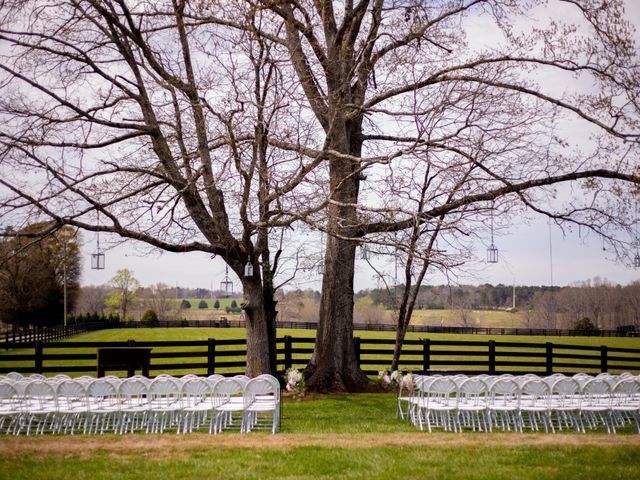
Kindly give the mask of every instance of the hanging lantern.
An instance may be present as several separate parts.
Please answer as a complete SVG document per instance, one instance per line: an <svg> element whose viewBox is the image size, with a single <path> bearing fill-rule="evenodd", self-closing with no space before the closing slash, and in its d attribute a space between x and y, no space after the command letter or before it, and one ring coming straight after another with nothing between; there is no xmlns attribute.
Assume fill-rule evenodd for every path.
<svg viewBox="0 0 640 480"><path fill-rule="evenodd" d="M105 268L105 255L101 252L99 235L100 235L99 230L96 234L96 249L95 253L91 254L91 268L97 270L101 270ZM98 226L100 224L99 212L98 214Z"/></svg>
<svg viewBox="0 0 640 480"><path fill-rule="evenodd" d="M369 250L367 246L363 244L361 247L360 256L361 259L364 260L369 260L370 254Z"/></svg>
<svg viewBox="0 0 640 480"><path fill-rule="evenodd" d="M247 277L253 277L254 273L253 265L251 264L250 259L245 266L244 269L244 276Z"/></svg>
<svg viewBox="0 0 640 480"><path fill-rule="evenodd" d="M101 270L105 268L105 255L102 253L99 252L91 254L91 268L97 270Z"/></svg>
<svg viewBox="0 0 640 480"><path fill-rule="evenodd" d="M640 268L640 253L636 253L635 257L634 258L634 267L636 268Z"/></svg>
<svg viewBox="0 0 640 480"><path fill-rule="evenodd" d="M229 280L228 271L228 266L229 265L225 266L225 275L224 279L220 283L220 290L224 292L225 296L225 298L227 298L233 294L233 282Z"/></svg>
<svg viewBox="0 0 640 480"><path fill-rule="evenodd" d="M498 250L492 242L490 246L488 247L487 252L487 263L498 263Z"/></svg>

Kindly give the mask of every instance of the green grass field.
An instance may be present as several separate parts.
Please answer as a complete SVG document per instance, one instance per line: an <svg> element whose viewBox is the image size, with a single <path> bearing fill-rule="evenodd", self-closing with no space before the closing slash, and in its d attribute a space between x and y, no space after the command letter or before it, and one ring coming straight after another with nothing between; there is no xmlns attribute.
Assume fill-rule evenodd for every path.
<svg viewBox="0 0 640 480"><path fill-rule="evenodd" d="M228 306L229 308L234 300L238 306L243 300L242 298L219 297L215 298L187 298L183 299L190 302L192 311L199 309L199 304L202 300L207 303L207 309L213 309L216 301L220 302L219 303L219 310L225 310ZM176 306L179 306L183 298L175 299Z"/></svg>
<svg viewBox="0 0 640 480"><path fill-rule="evenodd" d="M244 434L227 432L214 436L200 433L176 436L173 432L162 435L131 434L123 436L108 435L76 436L5 437L0 439L0 479L30 480L67 478L99 480L104 479L335 479L517 479L626 479L640 478L640 437L629 429L615 435L598 433L578 434L565 432L556 434L528 433L421 432L407 422L395 417L395 396L391 394L369 394L347 395L318 395L298 403L285 397L281 431L274 436L263 432Z"/></svg>
<svg viewBox="0 0 640 480"><path fill-rule="evenodd" d="M68 478L81 479L253 479L414 479L432 478L455 479L608 479L640 478L640 438L630 426L615 435L607 435L601 432L578 434L565 431L555 434L533 433L421 432L407 422L395 417L395 394L354 394L308 395L301 403L285 396L281 429L275 437L261 431L245 435L227 432L216 436L200 433L176 436L173 432L162 435L133 434L122 436L107 435L77 436L0 437L0 479L29 480ZM214 337L218 340L244 338L244 329L108 329L84 334L68 340L75 341L116 341L193 340ZM640 347L640 338L564 337L495 337L497 341L538 342L548 341L567 344ZM487 340L486 336L428 335L432 340ZM282 330L277 334L313 338L316 332L309 330ZM363 338L391 338L393 334L386 332L355 332ZM408 338L419 338L421 334L410 334ZM175 375L187 372L171 371Z"/></svg>

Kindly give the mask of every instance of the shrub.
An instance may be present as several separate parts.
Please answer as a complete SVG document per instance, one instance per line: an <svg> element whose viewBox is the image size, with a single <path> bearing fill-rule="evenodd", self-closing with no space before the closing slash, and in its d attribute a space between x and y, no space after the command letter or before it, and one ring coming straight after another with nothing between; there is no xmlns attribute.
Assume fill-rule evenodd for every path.
<svg viewBox="0 0 640 480"><path fill-rule="evenodd" d="M208 305L206 301L202 299L199 303L198 306L199 309L204 309L208 308Z"/></svg>
<svg viewBox="0 0 640 480"><path fill-rule="evenodd" d="M588 317L584 317L574 323L574 329L576 333L580 335L595 336L600 334L600 330Z"/></svg>
<svg viewBox="0 0 640 480"><path fill-rule="evenodd" d="M237 302L234 300L232 300L230 305L231 309L237 309L238 307Z"/></svg>
<svg viewBox="0 0 640 480"><path fill-rule="evenodd" d="M180 304L180 309L189 309L191 308L191 304L188 300L184 299L183 299Z"/></svg>
<svg viewBox="0 0 640 480"><path fill-rule="evenodd" d="M155 326L159 325L159 320L154 310L150 309L148 309L143 314L140 322L148 326Z"/></svg>
<svg viewBox="0 0 640 480"><path fill-rule="evenodd" d="M216 299L213 305L213 308L216 309L220 309L220 303L218 299Z"/></svg>

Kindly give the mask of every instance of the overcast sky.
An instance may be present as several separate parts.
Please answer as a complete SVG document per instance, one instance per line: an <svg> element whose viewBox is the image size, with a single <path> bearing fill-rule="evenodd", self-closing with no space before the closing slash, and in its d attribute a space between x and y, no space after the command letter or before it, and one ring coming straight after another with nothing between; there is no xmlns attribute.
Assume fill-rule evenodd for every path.
<svg viewBox="0 0 640 480"><path fill-rule="evenodd" d="M585 239L578 237L577 233L565 235L556 227L552 227L550 243L549 226L543 218L529 225L516 223L510 234L494 239L500 255L498 264L486 264L481 261L469 265L470 272L451 281L467 284L498 283L524 285L551 285L551 265L553 265L553 284L563 286L597 277L605 278L614 283L626 284L640 279L640 270L616 262L611 252L603 251L601 242L593 236ZM225 274L224 264L219 258L211 259L209 255L198 253L176 254L144 251L127 244L106 251L106 268L102 270L90 270L90 255L95 249L95 243L89 241L89 236L85 235L85 245L83 249L83 285L107 283L115 274L118 269L129 268L144 286L162 282L171 286L212 288L217 290ZM358 290L380 286L375 273L364 261L357 259L355 287ZM320 288L320 276L315 273L309 276L301 276L287 288ZM380 259L373 259L374 264L393 276L395 266ZM433 275L424 283L439 284L445 283L446 279L438 275ZM238 280L231 271L229 276L237 292L240 287ZM478 245L477 256L483 259L486 249L485 245Z"/></svg>
<svg viewBox="0 0 640 480"><path fill-rule="evenodd" d="M480 261L469 267L474 273L456 278L455 282L467 284L497 283L523 285L566 285L596 277L605 278L614 283L626 284L640 279L640 270L618 263L611 253L603 250L602 243L595 237L581 238L575 233L564 236L556 226L550 230L545 219L540 218L529 224L515 221L510 233L496 238L495 242L500 252L500 261L496 264L485 264ZM225 268L222 260L200 253L176 254L144 251L131 244L121 245L106 251L106 268L102 270L90 270L90 255L95 249L95 235L84 233L82 285L106 284L115 274L118 269L129 268L144 286L161 282L172 286L212 288L217 289L224 278ZM355 290L373 288L379 285L374 272L363 260L357 260ZM640 29L640 0L627 0L627 14L632 23ZM316 274L296 280L289 288L320 288L320 276ZM384 263L379 258L376 265L393 275L393 265ZM442 276L432 276L424 283L441 284L447 282ZM479 244L475 255L484 259L486 246ZM240 281L230 272L236 291L240 289ZM640 41L640 32L636 32L636 38ZM106 238L102 238L102 245L106 244Z"/></svg>

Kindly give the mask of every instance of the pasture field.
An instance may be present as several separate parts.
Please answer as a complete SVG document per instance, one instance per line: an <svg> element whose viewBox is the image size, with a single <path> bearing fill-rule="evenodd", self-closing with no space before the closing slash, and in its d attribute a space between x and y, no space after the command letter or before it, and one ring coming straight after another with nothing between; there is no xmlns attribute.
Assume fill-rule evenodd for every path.
<svg viewBox="0 0 640 480"><path fill-rule="evenodd" d="M81 334L64 340L70 342L105 342L135 340L135 342L160 341L204 340L214 337L217 341L231 339L244 339L245 330L240 328L141 328L139 329L109 329ZM492 339L498 342L532 343L541 344L548 342L557 344L630 348L640 348L640 338L624 337L565 337L477 335L408 333L407 339L428 338L433 341L480 341L485 342ZM167 354L171 352L202 352L202 356L175 358L152 358L152 375L167 373L178 375L189 373L204 374L205 370L173 370L165 372L153 365L191 363L206 363L206 346L195 347L189 346L163 346L152 349L154 354ZM366 369L375 371L388 369L391 362L392 346L387 346L388 355L368 354L363 347L361 358L375 362L367 364ZM32 354L34 349L16 349L5 352L0 350L0 366L20 371L20 367L33 367L33 361L15 361L10 364L1 360L5 353L18 354ZM471 361L479 358L473 356L478 347L458 347L455 357L433 354L432 360L454 359ZM52 348L46 347L45 354L63 355L73 353L78 354L95 355L95 348ZM44 366L81 365L95 367L95 359L73 360L45 359ZM218 345L216 351L225 356L223 360L240 362L245 358L240 355L232 355L230 351L243 350L241 346ZM277 336L289 335L295 337L313 339L315 335L315 330L280 329ZM393 332L356 331L355 335L365 339L393 339ZM421 346L409 346L405 349L415 353L403 355L405 359L421 359ZM308 354L293 354L294 366L301 367L305 365ZM238 367L223 367L215 371L222 374L240 371ZM312 348L312 342L302 344L296 343L307 348ZM504 356L501 360L508 361L513 357ZM415 367L409 368L400 366L404 370L416 369ZM519 351L515 347L508 351ZM77 376L83 373L70 373ZM439 349L448 349L440 345ZM611 373L619 373L613 369Z"/></svg>
<svg viewBox="0 0 640 480"><path fill-rule="evenodd" d="M0 437L0 479L29 480L69 478L98 480L107 479L321 479L510 479L540 480L625 479L640 478L640 436L627 430L615 435L607 435L600 432L583 434L565 432L553 434L535 433L421 432L405 421L395 418L395 396L391 394L368 394L346 395L335 394L310 397L299 403L285 397L281 431L274 436L263 432L244 434L229 432L213 436L204 433L148 435L143 434L74 436Z"/></svg>
<svg viewBox="0 0 640 480"><path fill-rule="evenodd" d="M519 311L513 312L498 310L465 310L464 314L466 318L467 324L463 324L462 317L463 313L459 310L445 309L441 310L435 309L419 309L414 311L412 318L412 324L422 326L464 326L488 328L520 328L526 326L525 318L525 314Z"/></svg>
<svg viewBox="0 0 640 480"><path fill-rule="evenodd" d="M190 302L191 308L186 310L199 310L198 304L203 300L207 303L207 309L214 309L214 304L217 300L220 306L218 310L224 311L226 308L231 306L231 304L234 300L239 305L243 300L242 296L238 298L232 297L224 297L204 298L200 298L190 297L184 299ZM176 307L178 307L183 299L183 298L179 298L175 300Z"/></svg>

